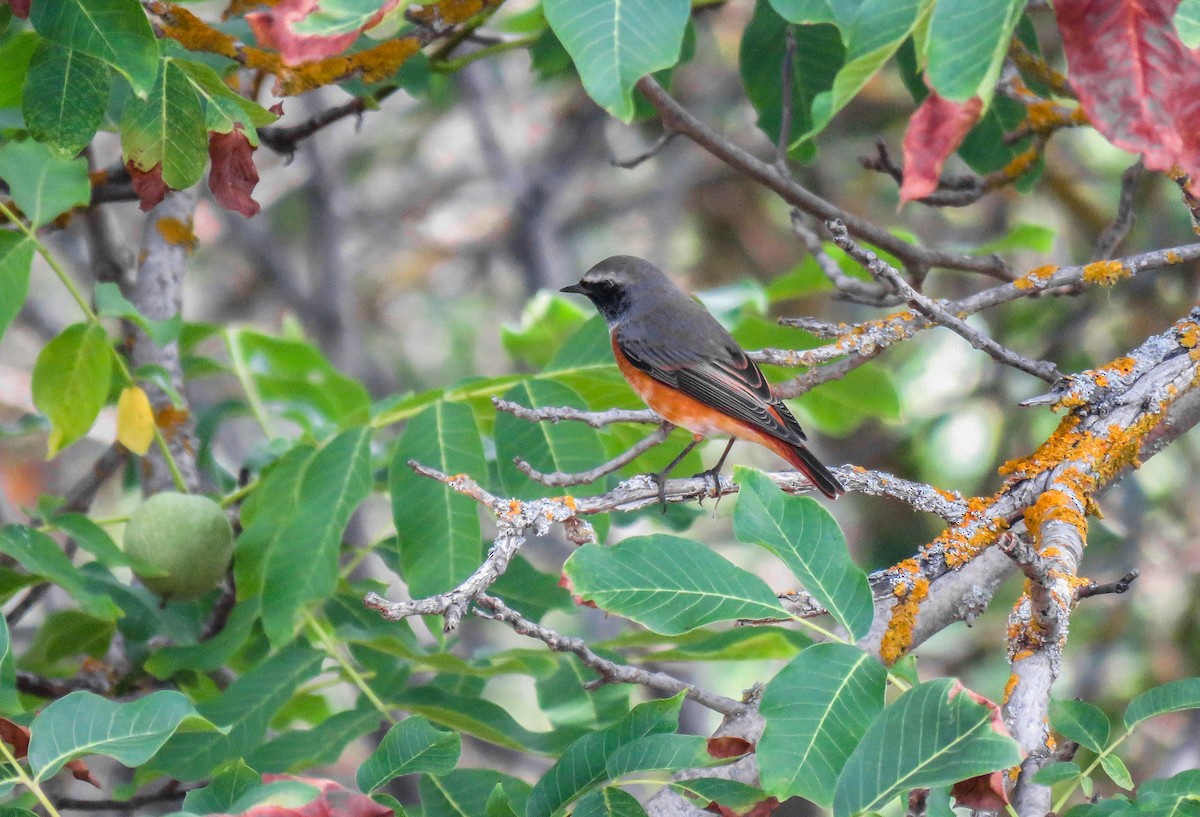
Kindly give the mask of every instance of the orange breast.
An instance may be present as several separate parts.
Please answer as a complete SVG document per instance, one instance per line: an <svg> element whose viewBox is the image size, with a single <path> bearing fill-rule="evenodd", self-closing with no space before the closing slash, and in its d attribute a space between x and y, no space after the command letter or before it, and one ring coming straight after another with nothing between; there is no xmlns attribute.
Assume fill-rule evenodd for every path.
<svg viewBox="0 0 1200 817"><path fill-rule="evenodd" d="M696 439L715 434L726 434L761 445L778 452L780 448L791 449L787 444L742 421L732 417L653 378L633 365L619 348L614 332L612 339L614 357L619 369L634 390L652 410L671 423L691 431Z"/></svg>

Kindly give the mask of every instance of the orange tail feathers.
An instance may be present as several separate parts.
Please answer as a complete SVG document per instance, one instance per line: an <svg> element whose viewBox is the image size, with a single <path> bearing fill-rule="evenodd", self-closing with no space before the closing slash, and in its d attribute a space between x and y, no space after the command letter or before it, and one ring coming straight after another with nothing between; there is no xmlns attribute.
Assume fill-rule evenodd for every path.
<svg viewBox="0 0 1200 817"><path fill-rule="evenodd" d="M846 491L845 489L832 473L823 465L809 449L802 445L793 446L778 440L778 445L773 447L776 452L802 473L826 496L831 499L835 499Z"/></svg>

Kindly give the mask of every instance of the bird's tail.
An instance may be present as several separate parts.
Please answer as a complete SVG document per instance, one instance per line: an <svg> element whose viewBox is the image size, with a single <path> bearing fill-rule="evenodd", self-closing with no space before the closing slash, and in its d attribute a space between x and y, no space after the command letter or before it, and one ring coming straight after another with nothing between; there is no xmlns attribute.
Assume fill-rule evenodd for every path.
<svg viewBox="0 0 1200 817"><path fill-rule="evenodd" d="M831 499L835 499L840 495L845 493L845 489L832 473L824 466L808 448L803 445L794 446L783 443L776 449L779 454L802 473L826 496Z"/></svg>

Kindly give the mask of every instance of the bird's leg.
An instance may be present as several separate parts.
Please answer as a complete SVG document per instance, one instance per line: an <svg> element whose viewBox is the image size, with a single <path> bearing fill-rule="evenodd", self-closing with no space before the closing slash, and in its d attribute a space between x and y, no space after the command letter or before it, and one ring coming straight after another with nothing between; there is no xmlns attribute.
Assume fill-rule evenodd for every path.
<svg viewBox="0 0 1200 817"><path fill-rule="evenodd" d="M720 494L720 488L719 477L723 464L737 438L731 437L725 449L714 467L696 474L695 476L705 478L707 488L707 481L711 478L714 486L713 493L719 502Z"/></svg>
<svg viewBox="0 0 1200 817"><path fill-rule="evenodd" d="M666 478L683 459L700 442L702 438L694 438L665 468L660 471L649 475L657 484L659 491L659 501L663 506L663 513L666 513L666 503L665 488Z"/></svg>

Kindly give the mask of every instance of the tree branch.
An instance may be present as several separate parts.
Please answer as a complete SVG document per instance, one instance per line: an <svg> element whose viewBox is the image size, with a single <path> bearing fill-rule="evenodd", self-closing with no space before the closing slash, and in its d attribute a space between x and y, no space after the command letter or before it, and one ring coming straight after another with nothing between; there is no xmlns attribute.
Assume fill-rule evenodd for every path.
<svg viewBox="0 0 1200 817"><path fill-rule="evenodd" d="M661 672L653 672L629 665L618 664L601 657L591 650L583 639L567 637L526 618L499 599L482 593L476 599L475 615L481 618L503 622L512 628L516 633L540 640L552 650L576 655L584 665L596 671L604 682L637 684L669 694L685 692L688 698L714 711L727 715L735 714L746 708L744 704L729 698L706 691Z"/></svg>

